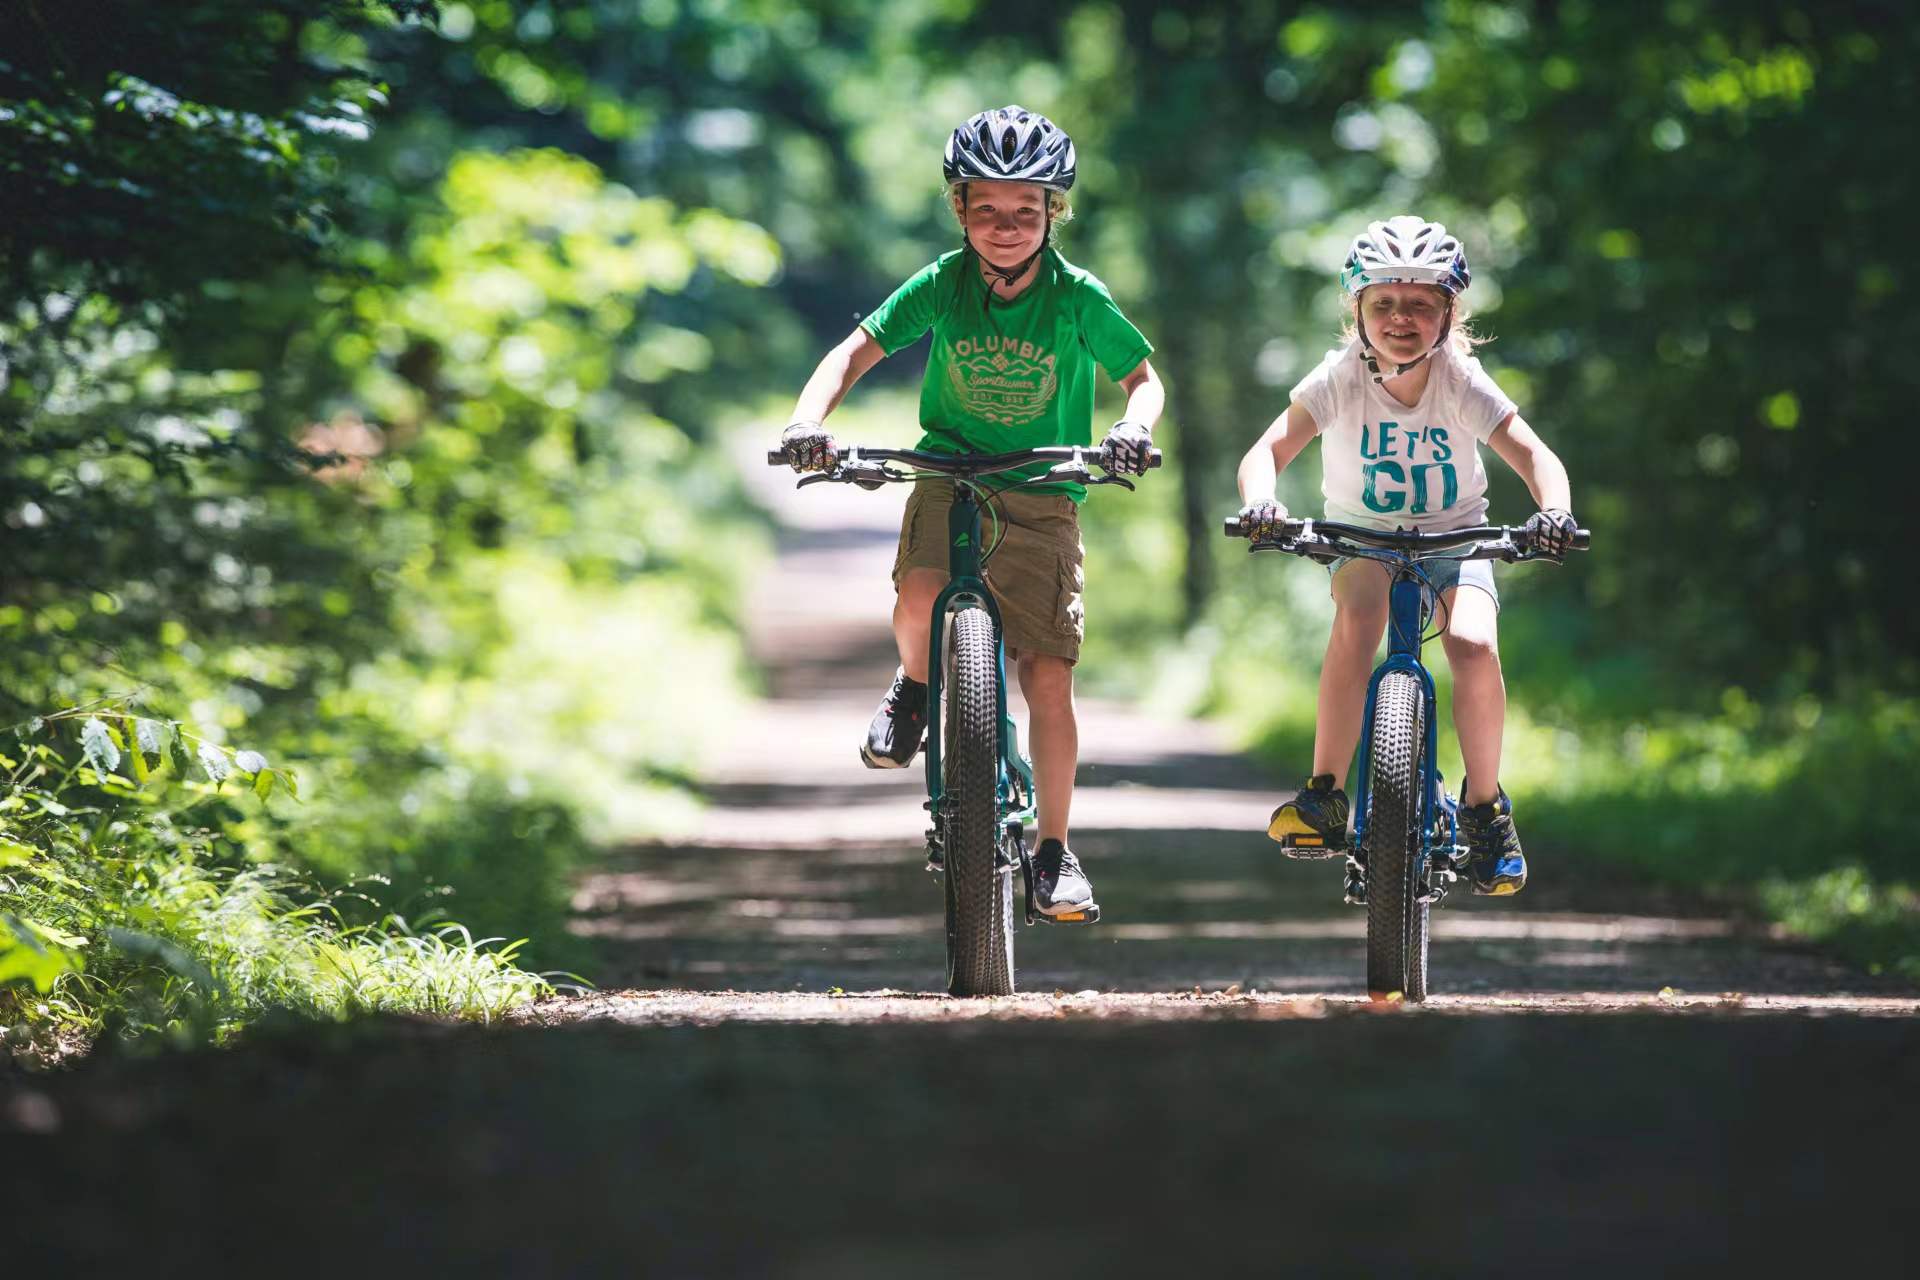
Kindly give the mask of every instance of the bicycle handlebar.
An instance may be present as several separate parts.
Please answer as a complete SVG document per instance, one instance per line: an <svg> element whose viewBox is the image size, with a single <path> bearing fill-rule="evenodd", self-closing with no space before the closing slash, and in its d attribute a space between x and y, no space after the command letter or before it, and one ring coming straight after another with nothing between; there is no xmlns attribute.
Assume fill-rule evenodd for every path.
<svg viewBox="0 0 1920 1280"><path fill-rule="evenodd" d="M1097 446L1044 446L995 454L955 454L913 450L848 446L838 448L834 469L817 475L829 476L845 468L861 469L860 464L873 464L864 472L869 478L907 480L913 477L898 473L885 473L881 464L899 461L915 468L949 475L976 476L1009 470L1033 462L1049 461L1069 464L1093 462L1105 468L1105 453ZM768 466L790 465L785 449L769 449L766 454ZM1148 452L1148 469L1161 466L1164 455L1155 447Z"/></svg>
<svg viewBox="0 0 1920 1280"><path fill-rule="evenodd" d="M1299 531L1291 536L1255 542L1251 549L1273 549L1304 555L1314 549L1337 549L1342 541L1374 548L1402 551L1441 550L1486 543L1497 553L1502 543L1523 554L1529 551L1530 536L1524 526L1478 526L1446 531L1387 531L1346 524L1305 519L1298 521ZM1591 531L1583 528L1575 530L1569 544L1572 550L1589 550ZM1247 537L1237 516L1224 518L1224 533L1230 537Z"/></svg>

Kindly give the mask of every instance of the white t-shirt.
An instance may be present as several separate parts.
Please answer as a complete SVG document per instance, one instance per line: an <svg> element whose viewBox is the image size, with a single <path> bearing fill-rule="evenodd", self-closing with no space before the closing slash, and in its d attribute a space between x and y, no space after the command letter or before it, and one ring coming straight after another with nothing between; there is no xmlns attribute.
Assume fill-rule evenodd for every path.
<svg viewBox="0 0 1920 1280"><path fill-rule="evenodd" d="M1326 519L1378 528L1450 529L1481 523L1485 515L1487 482L1478 447L1517 408L1473 356L1459 356L1447 345L1435 354L1424 395L1415 406L1403 405L1372 379L1355 341L1332 352L1292 390L1290 397L1312 415L1321 436Z"/></svg>

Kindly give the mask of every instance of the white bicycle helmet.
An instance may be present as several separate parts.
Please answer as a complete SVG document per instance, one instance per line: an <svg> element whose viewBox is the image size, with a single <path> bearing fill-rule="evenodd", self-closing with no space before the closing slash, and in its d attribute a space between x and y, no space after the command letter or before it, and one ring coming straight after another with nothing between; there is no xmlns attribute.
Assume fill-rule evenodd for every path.
<svg viewBox="0 0 1920 1280"><path fill-rule="evenodd" d="M1435 285L1454 297L1468 288L1472 277L1462 245L1442 225L1409 214L1371 223L1353 242L1340 275L1342 287L1352 297L1370 285L1392 283Z"/></svg>

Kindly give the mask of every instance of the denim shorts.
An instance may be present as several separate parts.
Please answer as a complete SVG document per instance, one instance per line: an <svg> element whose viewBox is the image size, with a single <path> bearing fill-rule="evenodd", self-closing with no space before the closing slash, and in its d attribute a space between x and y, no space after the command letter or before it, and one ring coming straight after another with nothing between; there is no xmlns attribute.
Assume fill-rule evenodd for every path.
<svg viewBox="0 0 1920 1280"><path fill-rule="evenodd" d="M1478 587L1491 597L1497 610L1500 602L1494 579L1492 562L1488 560L1463 560L1448 558L1420 560L1420 566L1437 591L1443 595L1447 590L1466 585ZM1346 565L1355 561L1357 557L1342 557L1328 564L1330 579Z"/></svg>

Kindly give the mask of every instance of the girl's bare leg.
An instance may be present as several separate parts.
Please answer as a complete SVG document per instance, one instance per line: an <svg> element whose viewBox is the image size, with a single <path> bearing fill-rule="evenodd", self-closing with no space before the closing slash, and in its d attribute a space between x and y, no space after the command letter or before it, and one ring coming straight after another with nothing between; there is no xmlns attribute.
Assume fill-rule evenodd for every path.
<svg viewBox="0 0 1920 1280"><path fill-rule="evenodd" d="M1341 789L1360 737L1367 685L1387 620L1389 576L1377 562L1357 560L1343 566L1332 581L1335 617L1320 678L1312 773L1334 775L1334 786Z"/></svg>
<svg viewBox="0 0 1920 1280"><path fill-rule="evenodd" d="M1476 586L1451 588L1444 596L1449 618L1443 641L1453 679L1453 714L1466 768L1463 803L1476 806L1496 799L1499 784L1506 699L1502 669L1497 647L1497 606L1492 597Z"/></svg>

